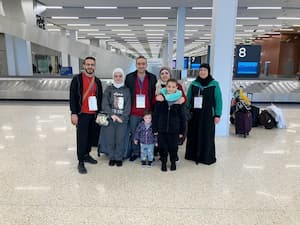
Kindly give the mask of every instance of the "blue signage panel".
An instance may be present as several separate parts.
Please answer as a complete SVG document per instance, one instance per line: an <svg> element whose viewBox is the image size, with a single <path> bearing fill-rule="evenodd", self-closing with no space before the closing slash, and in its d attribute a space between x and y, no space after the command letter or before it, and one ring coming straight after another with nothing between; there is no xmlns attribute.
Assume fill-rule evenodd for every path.
<svg viewBox="0 0 300 225"><path fill-rule="evenodd" d="M259 45L238 45L237 47L236 45L235 56L235 74L233 74L237 77L258 77L260 72L260 66L261 50L261 46Z"/></svg>
<svg viewBox="0 0 300 225"><path fill-rule="evenodd" d="M61 67L60 74L61 75L66 76L73 75L72 68L73 67Z"/></svg>

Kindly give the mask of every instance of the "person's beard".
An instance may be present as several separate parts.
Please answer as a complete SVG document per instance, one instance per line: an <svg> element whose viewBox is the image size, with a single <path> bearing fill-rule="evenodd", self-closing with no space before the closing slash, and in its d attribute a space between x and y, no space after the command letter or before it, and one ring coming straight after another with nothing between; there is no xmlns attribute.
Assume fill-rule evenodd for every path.
<svg viewBox="0 0 300 225"><path fill-rule="evenodd" d="M90 69L90 70L85 69L85 72L90 75L93 75L94 73L94 69Z"/></svg>

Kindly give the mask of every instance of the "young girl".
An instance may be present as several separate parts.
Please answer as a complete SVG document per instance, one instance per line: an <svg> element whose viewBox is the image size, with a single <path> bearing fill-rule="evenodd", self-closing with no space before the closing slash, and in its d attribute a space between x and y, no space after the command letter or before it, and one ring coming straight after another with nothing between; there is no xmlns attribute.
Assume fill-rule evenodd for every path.
<svg viewBox="0 0 300 225"><path fill-rule="evenodd" d="M140 122L135 132L134 141L135 145L136 144L140 143L141 151L141 161L142 165L146 165L146 160L148 157L148 165L151 166L153 161L154 144L155 145L157 146L157 137L153 134L152 129L152 118L151 111L147 110L145 110L143 118L143 121Z"/></svg>
<svg viewBox="0 0 300 225"><path fill-rule="evenodd" d="M153 119L153 129L154 133L158 135L158 142L161 159L162 163L161 170L163 171L167 171L167 160L168 154L170 155L171 167L169 168L173 171L176 170L176 165L178 146L178 139L184 136L185 130L185 116L184 109L182 104L176 104L176 101L182 96L181 92L177 90L177 80L173 79L169 79L166 84L166 87L161 90L165 100L161 102L157 102L155 108Z"/></svg>
<svg viewBox="0 0 300 225"><path fill-rule="evenodd" d="M99 149L102 152L107 153L109 158L109 166L114 166L115 164L118 166L122 166L122 162L124 154L125 148L124 144L127 132L128 132L128 122L130 113L131 105L131 100L130 93L128 88L124 86L124 71L120 68L116 68L113 72L113 84L107 87L103 95L102 106L103 111L107 113L110 116L111 120L107 127L102 127L100 134L100 140Z"/></svg>

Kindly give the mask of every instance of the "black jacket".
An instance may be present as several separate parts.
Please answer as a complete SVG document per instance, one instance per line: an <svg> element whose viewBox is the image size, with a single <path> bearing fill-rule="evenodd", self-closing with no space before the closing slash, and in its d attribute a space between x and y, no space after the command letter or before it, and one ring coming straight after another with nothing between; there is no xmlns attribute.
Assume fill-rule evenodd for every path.
<svg viewBox="0 0 300 225"><path fill-rule="evenodd" d="M167 101L162 101L164 102L157 102L155 105L155 110L153 116L153 121L152 126L154 134L155 133L160 132L183 134L185 133L186 125L184 106L184 104L174 104L170 106L169 105Z"/></svg>
<svg viewBox="0 0 300 225"><path fill-rule="evenodd" d="M131 94L131 101L133 104L135 96L135 91L136 85L135 87L137 76L137 70L133 72L126 75L125 84L129 89ZM147 71L146 72L146 76L148 77L149 81L149 95L148 95L150 99L149 98L151 108L153 109L153 103L152 101L155 96L155 85L157 81L157 79L155 75Z"/></svg>
<svg viewBox="0 0 300 225"><path fill-rule="evenodd" d="M79 74L74 76L71 82L70 89L70 97L69 99L71 114L77 114L77 115L81 113L82 101L83 85L82 74ZM97 103L98 107L98 111L102 110L101 109L102 101L102 86L101 82L99 78L95 77L95 82L97 86L96 93Z"/></svg>

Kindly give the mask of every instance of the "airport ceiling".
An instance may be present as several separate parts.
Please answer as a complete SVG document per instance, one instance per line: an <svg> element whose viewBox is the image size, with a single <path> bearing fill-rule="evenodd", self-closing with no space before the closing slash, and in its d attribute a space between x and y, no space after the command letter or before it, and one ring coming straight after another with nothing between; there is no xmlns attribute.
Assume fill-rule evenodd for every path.
<svg viewBox="0 0 300 225"><path fill-rule="evenodd" d="M177 8L180 6L186 7L185 46L185 55L198 55L206 51L206 46L210 42L211 32L212 0L151 0L88 0L84 1L80 0L65 1L61 0L39 0L39 2L47 7L41 14L46 20L48 25L45 27L50 31L58 31L62 29L71 30L78 30L78 39L97 39L106 41L106 43L116 48L134 55L143 54L149 57L157 58L162 51L162 47L167 39L168 35L168 31L176 31L176 24ZM296 32L300 31L300 0L239 0L238 4L236 34L236 42L241 43L250 41L263 35L276 35L276 32ZM153 8L137 8L140 7L168 7L163 9ZM52 8L49 6L60 6L63 8ZM55 17L72 17L68 19ZM109 7L107 8L94 8L96 7ZM152 17L165 17L159 19ZM176 44L176 36L173 43ZM294 30L283 30L287 28ZM146 16L146 20L141 18Z"/></svg>

